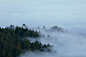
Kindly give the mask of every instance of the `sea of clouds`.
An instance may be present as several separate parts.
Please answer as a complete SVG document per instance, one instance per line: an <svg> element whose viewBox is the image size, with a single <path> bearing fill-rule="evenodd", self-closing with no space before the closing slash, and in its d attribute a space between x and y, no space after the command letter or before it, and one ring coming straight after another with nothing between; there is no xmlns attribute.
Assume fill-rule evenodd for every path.
<svg viewBox="0 0 86 57"><path fill-rule="evenodd" d="M34 52L34 53L29 51L29 52L26 53L21 56L30 57L28 56L33 57L58 57L56 56L65 57L69 56L71 57L76 56L74 57L79 56L83 57L81 56L86 56L85 53L86 55L86 41L85 37L86 33L86 0L0 0L0 27L4 27L8 26L12 24L13 25L22 25L24 22L28 27L29 28L41 26L42 28L42 26L46 26L47 30L48 29L53 26L55 25L59 27L62 27L65 31L67 28L68 32L69 33L55 32L57 31L47 32L45 30L41 29L42 30L38 29L33 29L36 30L40 30L42 34L46 36L45 38L40 37L39 41L43 42L41 43L46 43L46 44L48 43L52 45L54 45L54 47L52 48L55 52L56 49L56 53L52 52L50 53L44 52L46 53L39 52L41 53ZM51 38L47 38L48 33L51 37L52 36ZM57 39L54 38L57 37Z"/></svg>
<svg viewBox="0 0 86 57"><path fill-rule="evenodd" d="M86 17L86 1L84 0L71 0L73 1L69 0L2 0L4 1L0 0L0 21L1 19L0 24L1 28L3 25L3 27L11 24L18 25L20 25L24 23L28 25L30 27L44 26L44 25L48 27L50 27L56 25L64 28L68 28L67 29L71 27L73 28L76 27L77 29L77 26L81 26L78 28L84 27L82 26L86 26L86 21L85 23ZM86 30L86 27L85 28Z"/></svg>
<svg viewBox="0 0 86 57"><path fill-rule="evenodd" d="M76 35L64 30L63 32L58 31L54 30L56 31L52 30L53 31L50 30L38 29L34 28L36 29L31 29L33 30L40 31L41 38L40 36L38 39L34 38L28 38L27 36L27 39L30 39L31 42L37 41L36 40L41 42L43 44L48 44L48 43L54 47L51 48L51 52L45 52L47 51L43 52L37 51L33 52L29 51L25 51L27 52L19 56L22 57L85 57L86 55L86 37L81 35L76 34L78 35ZM45 37L43 37L44 34ZM49 38L48 36L49 34Z"/></svg>

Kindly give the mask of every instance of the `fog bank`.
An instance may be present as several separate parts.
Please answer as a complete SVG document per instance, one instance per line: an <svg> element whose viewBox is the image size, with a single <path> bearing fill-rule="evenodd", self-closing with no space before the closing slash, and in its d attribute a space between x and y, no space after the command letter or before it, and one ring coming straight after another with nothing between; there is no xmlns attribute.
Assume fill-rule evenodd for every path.
<svg viewBox="0 0 86 57"><path fill-rule="evenodd" d="M43 29L34 29L34 30L40 31L41 35L44 35L46 37L41 36L41 37L37 39L31 38L26 38L29 39L33 42L37 40L41 42L42 44L46 44L50 43L48 44L55 46L51 48L51 52L43 52L37 51L39 52L35 51L37 52L31 52L29 51L24 54L23 54L19 57L29 57L27 56L34 57L68 57L66 56L71 57L79 57L77 56L81 57L85 56L84 57L86 56L86 37L82 36L83 35L78 35L77 33L77 35L69 33L70 32L64 32L54 31L50 32L52 31L46 31ZM49 34L49 38L48 36Z"/></svg>

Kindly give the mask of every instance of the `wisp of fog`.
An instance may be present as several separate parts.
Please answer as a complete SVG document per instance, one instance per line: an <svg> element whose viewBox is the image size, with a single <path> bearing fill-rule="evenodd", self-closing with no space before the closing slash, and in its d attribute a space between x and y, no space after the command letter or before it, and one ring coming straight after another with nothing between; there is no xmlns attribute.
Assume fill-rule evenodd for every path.
<svg viewBox="0 0 86 57"><path fill-rule="evenodd" d="M33 41L37 41L36 40L41 42L43 44L48 44L48 43L54 47L51 48L51 52L43 52L37 51L33 52L29 51L25 51L27 52L19 56L22 57L83 57L84 56L85 57L86 55L86 37L81 35L70 33L67 31L62 31L64 32L54 30L50 30L40 29L35 29L37 28L31 30L35 30L40 31L40 33L41 37L37 39L32 38L28 38L28 37L26 38L31 40L29 41L35 42ZM49 38L48 36L49 34Z"/></svg>

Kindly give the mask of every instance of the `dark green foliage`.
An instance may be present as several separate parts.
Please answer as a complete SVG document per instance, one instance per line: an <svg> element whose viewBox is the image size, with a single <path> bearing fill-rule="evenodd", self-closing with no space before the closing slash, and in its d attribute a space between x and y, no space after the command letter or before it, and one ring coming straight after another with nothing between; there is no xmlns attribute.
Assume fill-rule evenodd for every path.
<svg viewBox="0 0 86 57"><path fill-rule="evenodd" d="M19 27L17 26L15 30L15 33L22 37L39 37L38 32L36 31L30 30L32 29L28 30L28 28Z"/></svg>
<svg viewBox="0 0 86 57"><path fill-rule="evenodd" d="M48 42L47 47L51 47L49 43Z"/></svg>
<svg viewBox="0 0 86 57"><path fill-rule="evenodd" d="M41 48L40 51L44 52L43 48L42 50Z"/></svg>
<svg viewBox="0 0 86 57"><path fill-rule="evenodd" d="M57 26L53 26L52 29L57 29L58 27Z"/></svg>
<svg viewBox="0 0 86 57"><path fill-rule="evenodd" d="M29 39L27 40L26 38L23 40L19 37L39 37L38 33L36 30L35 32L32 30L28 30L28 28L26 28L24 29L23 27L21 28L17 26L15 30L14 29L6 28L1 28L0 26L0 57L15 57L24 52L22 51L25 50L33 50L31 51L43 48L41 47L42 45L40 42L36 41L31 43ZM39 51L44 51L42 50L41 50ZM12 28L12 25L11 26ZM47 46L47 45L46 44L46 46Z"/></svg>
<svg viewBox="0 0 86 57"><path fill-rule="evenodd" d="M19 53L23 53L21 52L22 48L20 47L19 49L19 46L22 46L21 42L22 44L22 40L19 36L19 35L16 34L14 30L4 28L0 30L0 57L5 57L9 56L13 57L19 54Z"/></svg>
<svg viewBox="0 0 86 57"><path fill-rule="evenodd" d="M51 47L53 47L48 44L47 45L45 44L44 43L43 48Z"/></svg>
<svg viewBox="0 0 86 57"><path fill-rule="evenodd" d="M26 26L24 23L23 26Z"/></svg>
<svg viewBox="0 0 86 57"><path fill-rule="evenodd" d="M47 46L48 45L44 44L43 48L46 48Z"/></svg>

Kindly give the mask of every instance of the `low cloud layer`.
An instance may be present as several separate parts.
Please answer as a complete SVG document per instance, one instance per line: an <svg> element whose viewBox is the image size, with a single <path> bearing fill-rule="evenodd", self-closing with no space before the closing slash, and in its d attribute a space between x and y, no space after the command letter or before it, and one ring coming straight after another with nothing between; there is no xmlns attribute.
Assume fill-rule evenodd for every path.
<svg viewBox="0 0 86 57"><path fill-rule="evenodd" d="M29 57L27 56L34 57L68 57L66 56L71 57L79 57L77 56L81 57L85 56L84 57L86 56L86 37L82 36L83 35L78 35L72 34L68 32L64 32L52 31L53 32L49 31L48 32L43 29L33 29L39 31L40 31L42 36L43 35L46 37L41 37L38 39L36 39L26 38L29 39L32 41L36 41L37 40L41 42L43 43L41 44L46 44L50 43L48 44L55 46L50 49L53 51L49 52L42 52L36 51L34 52L28 51L24 54L20 55L20 57ZM50 37L48 37L49 34Z"/></svg>
<svg viewBox="0 0 86 57"><path fill-rule="evenodd" d="M86 21L86 15L85 17L86 13L86 0L71 0L73 1L65 0L13 0L15 1L7 0L0 0L0 21L1 19L0 24L1 24L0 26L6 26L11 24L18 25L22 25L20 24L25 23L29 26L36 27L39 25L40 26L46 25L47 26L59 25L57 26L66 26L81 25L86 25L85 19Z"/></svg>
<svg viewBox="0 0 86 57"><path fill-rule="evenodd" d="M67 33L53 32L47 32L43 30L40 30L43 35L44 33L45 37L46 38L42 38L42 37L38 40L41 41L43 43L49 43L55 46L51 49L58 51L55 53L46 53L36 54L36 52L35 52L31 54L31 52L28 52L24 54L25 56L36 57L50 57L48 56L53 57L61 56L59 57L65 56L63 57L70 56L86 56L85 53L86 55L86 43L85 45L86 41L85 37L86 25L86 0L71 0L73 1L67 0L13 0L15 1L11 0L0 0L0 27L6 27L8 24L8 26L12 24L15 25L20 25L24 23L29 27L31 27L44 26L44 25L48 28L55 25L61 27L63 27L66 31L66 29L71 33ZM52 36L51 38L47 38L48 33L51 37ZM55 37L57 37L57 41L56 39Z"/></svg>

